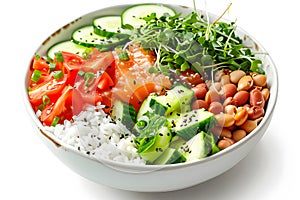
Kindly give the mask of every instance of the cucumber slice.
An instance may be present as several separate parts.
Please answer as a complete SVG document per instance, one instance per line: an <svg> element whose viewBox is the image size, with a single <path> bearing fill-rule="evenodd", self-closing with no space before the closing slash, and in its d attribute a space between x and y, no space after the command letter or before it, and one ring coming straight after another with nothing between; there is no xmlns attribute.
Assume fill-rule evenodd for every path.
<svg viewBox="0 0 300 200"><path fill-rule="evenodd" d="M213 114L203 109L196 109L198 110L193 110L189 112L185 113L181 113L181 115L179 119L175 122L175 126L171 129L179 136L180 136L186 140L188 140L195 136L199 131L206 131L210 128L214 126L216 123L216 119L215 119Z"/></svg>
<svg viewBox="0 0 300 200"><path fill-rule="evenodd" d="M77 44L82 45L88 47L94 47L98 48L103 51L107 51L110 50L119 45L126 42L128 38L128 36L120 35L118 35L115 37L108 38L95 34L93 25L89 25L84 27L80 28L73 32L72 36L72 40Z"/></svg>
<svg viewBox="0 0 300 200"><path fill-rule="evenodd" d="M176 14L174 10L164 5L158 4L139 4L141 5L136 5L128 8L123 11L121 15L122 21L122 25L129 24L136 28L137 28L145 24L145 21L141 18L149 16L150 15L155 12L156 13L156 17L159 18L165 14L163 13L167 13L172 16Z"/></svg>
<svg viewBox="0 0 300 200"><path fill-rule="evenodd" d="M186 160L184 156L180 153L179 153L177 149L171 148L169 148L164 151L164 152L159 158L155 160L154 164L157 165L171 164L185 162Z"/></svg>
<svg viewBox="0 0 300 200"><path fill-rule="evenodd" d="M149 163L153 163L168 147L171 139L172 137L172 135L170 131L167 127L163 126L162 126L153 137L154 137L153 140L150 145L145 145L146 148L142 148L144 147L138 149L138 152L141 157Z"/></svg>
<svg viewBox="0 0 300 200"><path fill-rule="evenodd" d="M88 48L81 45L75 43L69 40L67 41L65 41L54 44L52 47L50 47L47 53L47 54L50 58L54 59L54 54L57 52L63 51L68 52L82 56L82 55Z"/></svg>
<svg viewBox="0 0 300 200"><path fill-rule="evenodd" d="M197 134L184 144L178 149L178 152L182 154L185 157L186 161L187 162L199 160L207 156L205 149L205 142L204 137L205 139L205 133L201 131L201 132Z"/></svg>
<svg viewBox="0 0 300 200"><path fill-rule="evenodd" d="M93 24L94 28L94 32L99 35L105 37L111 37L118 33L120 33L122 32L121 23L121 17L119 16L103 16L105 17L100 17L96 19L94 19Z"/></svg>
<svg viewBox="0 0 300 200"><path fill-rule="evenodd" d="M162 96L158 96L154 97L150 100L150 106L153 110L155 113L160 114L167 116L173 112L176 111L180 113L189 111L191 108L190 103L191 105L191 101L194 96L194 91L182 85L178 85L166 92L166 94Z"/></svg>
<svg viewBox="0 0 300 200"><path fill-rule="evenodd" d="M134 108L131 104L127 104L119 100L116 100L114 106L113 105L111 116L112 114L112 119L116 121L117 120L121 122L123 124L130 130L131 130L135 123L136 117L136 112Z"/></svg>

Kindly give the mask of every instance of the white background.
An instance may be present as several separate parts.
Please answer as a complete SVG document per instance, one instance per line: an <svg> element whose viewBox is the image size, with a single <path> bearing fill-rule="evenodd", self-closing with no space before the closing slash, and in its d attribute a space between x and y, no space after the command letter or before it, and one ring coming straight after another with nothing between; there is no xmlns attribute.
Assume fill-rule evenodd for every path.
<svg viewBox="0 0 300 200"><path fill-rule="evenodd" d="M0 82L0 126L0 199L52 199L92 199L129 199L150 200L154 199L191 200L197 199L214 200L219 199L226 200L255 199L259 200L278 199L297 199L300 175L299 136L299 97L299 74L300 42L299 25L300 13L297 2L292 0L279 1L269 0L254 0L250 1L232 0L233 4L229 14L224 16L233 20L237 19L237 23L261 42L273 58L278 68L280 84L278 102L273 119L268 130L263 138L251 153L237 165L222 175L204 183L185 190L165 193L137 193L117 190L93 183L76 174L60 162L46 147L34 131L30 120L24 106L22 93L25 73L32 55L45 38L64 25L80 16L101 8L124 3L148 2L131 0L126 1L78 0L67 1L63 0L39 1L28 0L24 1L9 0L5 5L1 4L0 19L1 24L0 37ZM207 0L208 11L220 15L230 2L229 0ZM163 1L152 1L192 6L192 0L167 0ZM197 0L198 8L203 8L204 0Z"/></svg>

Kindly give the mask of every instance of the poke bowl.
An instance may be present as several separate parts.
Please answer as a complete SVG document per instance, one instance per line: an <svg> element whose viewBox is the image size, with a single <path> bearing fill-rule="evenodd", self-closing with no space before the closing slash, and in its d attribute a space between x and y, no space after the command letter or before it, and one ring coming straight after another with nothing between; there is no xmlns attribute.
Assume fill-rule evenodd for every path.
<svg viewBox="0 0 300 200"><path fill-rule="evenodd" d="M61 28L46 39L34 53L25 76L24 93L27 110L41 139L54 154L67 166L80 175L92 181L115 188L133 191L150 192L173 191L193 186L220 175L234 166L252 150L265 133L271 121L277 98L278 83L277 70L270 56L259 42L233 22L227 21L210 13L179 5L151 4L139 4L137 5L120 5L97 10L80 17Z"/></svg>

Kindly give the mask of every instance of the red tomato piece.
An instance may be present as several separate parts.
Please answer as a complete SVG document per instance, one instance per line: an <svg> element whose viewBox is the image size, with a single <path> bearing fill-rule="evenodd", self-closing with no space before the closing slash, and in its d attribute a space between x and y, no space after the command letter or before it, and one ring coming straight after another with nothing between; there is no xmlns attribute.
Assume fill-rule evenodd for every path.
<svg viewBox="0 0 300 200"><path fill-rule="evenodd" d="M66 84L67 77L65 74L64 77L61 79L57 80L53 78L53 75L52 75L48 77L52 80L48 81L45 81L41 84L35 85L37 86L32 87L28 94L29 95L29 99L32 105L38 106L42 103L42 99L44 95L48 95L48 96L51 100L52 101L56 100L65 86Z"/></svg>
<svg viewBox="0 0 300 200"><path fill-rule="evenodd" d="M109 73L103 72L98 83L98 89L101 91L105 91L110 89L114 86L114 82L110 76L107 74Z"/></svg>
<svg viewBox="0 0 300 200"><path fill-rule="evenodd" d="M40 119L45 125L50 126L53 121L55 117L59 117L61 122L66 119L70 120L73 115L73 87L71 86L66 86L63 91L61 95L57 100L54 104L54 102L50 104L43 109L41 114ZM82 109L77 107L76 110L77 111Z"/></svg>
<svg viewBox="0 0 300 200"><path fill-rule="evenodd" d="M93 49L91 54L90 54L88 59L85 63L83 67L84 71L97 72L102 71L100 72L105 71L111 66L114 61L114 57L112 53L113 52L101 52L96 49Z"/></svg>

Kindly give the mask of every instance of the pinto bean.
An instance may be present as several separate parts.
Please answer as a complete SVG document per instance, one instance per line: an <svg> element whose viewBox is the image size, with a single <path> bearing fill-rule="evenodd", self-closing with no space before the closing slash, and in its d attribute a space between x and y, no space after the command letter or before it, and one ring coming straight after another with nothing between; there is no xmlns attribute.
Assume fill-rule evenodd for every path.
<svg viewBox="0 0 300 200"><path fill-rule="evenodd" d="M250 95L249 92L245 91L240 91L236 93L233 97L234 101L235 101L237 106L241 106L247 103Z"/></svg>
<svg viewBox="0 0 300 200"><path fill-rule="evenodd" d="M223 106L226 107L228 105L236 105L236 101L232 98L234 97L229 97L225 99L223 103Z"/></svg>
<svg viewBox="0 0 300 200"><path fill-rule="evenodd" d="M218 92L221 90L222 86L220 82L213 82L210 87L210 90L214 90Z"/></svg>
<svg viewBox="0 0 300 200"><path fill-rule="evenodd" d="M237 110L235 116L234 114L235 125L238 126L242 125L248 118L248 114L247 110L243 107L239 107Z"/></svg>
<svg viewBox="0 0 300 200"><path fill-rule="evenodd" d="M230 130L226 128L223 128L220 135L220 138L225 138L223 137L230 138L232 137L232 134Z"/></svg>
<svg viewBox="0 0 300 200"><path fill-rule="evenodd" d="M265 101L267 101L269 99L270 93L269 89L267 88L263 88L262 91L261 91Z"/></svg>
<svg viewBox="0 0 300 200"><path fill-rule="evenodd" d="M223 150L234 144L234 141L232 139L228 138L223 138L225 139L221 139L218 143L218 147Z"/></svg>
<svg viewBox="0 0 300 200"><path fill-rule="evenodd" d="M220 82L222 85L225 85L230 83L230 76L227 74L226 74L222 76Z"/></svg>
<svg viewBox="0 0 300 200"><path fill-rule="evenodd" d="M209 104L212 102L220 102L220 98L219 94L215 91L214 90L210 90L206 93L205 97L205 101Z"/></svg>
<svg viewBox="0 0 300 200"><path fill-rule="evenodd" d="M209 108L209 105L206 101L199 99L197 100L192 103L192 109L198 109L202 108L207 109Z"/></svg>
<svg viewBox="0 0 300 200"><path fill-rule="evenodd" d="M254 85L261 87L262 87L266 86L267 82L267 78L266 75L260 74L253 74L252 76L254 83Z"/></svg>
<svg viewBox="0 0 300 200"><path fill-rule="evenodd" d="M208 111L212 113L217 114L221 113L223 110L223 105L219 102L212 102L209 107L208 110Z"/></svg>
<svg viewBox="0 0 300 200"><path fill-rule="evenodd" d="M232 139L236 142L237 142L244 138L245 136L246 138L247 132L245 130L239 129L234 131L233 131L232 135Z"/></svg>
<svg viewBox="0 0 300 200"><path fill-rule="evenodd" d="M256 107L253 107L249 108L247 112L248 112L248 118L253 120L258 118L263 117L265 112L264 113L264 108Z"/></svg>
<svg viewBox="0 0 300 200"><path fill-rule="evenodd" d="M246 73L244 71L240 70L236 70L230 73L230 81L235 84L237 84L242 77L246 75Z"/></svg>
<svg viewBox="0 0 300 200"><path fill-rule="evenodd" d="M237 108L235 105L226 105L228 106L224 107L224 111L226 114L230 114L234 116L236 114Z"/></svg>
<svg viewBox="0 0 300 200"><path fill-rule="evenodd" d="M250 91L250 104L251 106L263 108L265 104L265 102L262 92L258 89L256 88Z"/></svg>
<svg viewBox="0 0 300 200"><path fill-rule="evenodd" d="M260 121L264 118L262 117L259 118L255 120L249 120L251 119L246 120L246 122L242 125L239 127L244 130L248 133L249 133L255 129Z"/></svg>
<svg viewBox="0 0 300 200"><path fill-rule="evenodd" d="M236 93L237 92L237 88L235 84L230 83L225 85L222 87L222 93L223 91L222 98L223 99L225 99L229 97L233 97Z"/></svg>
<svg viewBox="0 0 300 200"><path fill-rule="evenodd" d="M230 127L234 125L235 122L234 117L233 115L221 113L216 115L215 116L215 117L217 121L219 126L223 127L227 128L225 127Z"/></svg>
<svg viewBox="0 0 300 200"><path fill-rule="evenodd" d="M201 83L199 84L192 88L192 89L194 92L195 96L199 99L204 98L206 94L208 89L207 88L206 84L205 83Z"/></svg>
<svg viewBox="0 0 300 200"><path fill-rule="evenodd" d="M237 90L239 91L244 90L246 91L250 89L253 85L253 80L251 76L249 75L245 75L247 76L244 76L239 80Z"/></svg>

